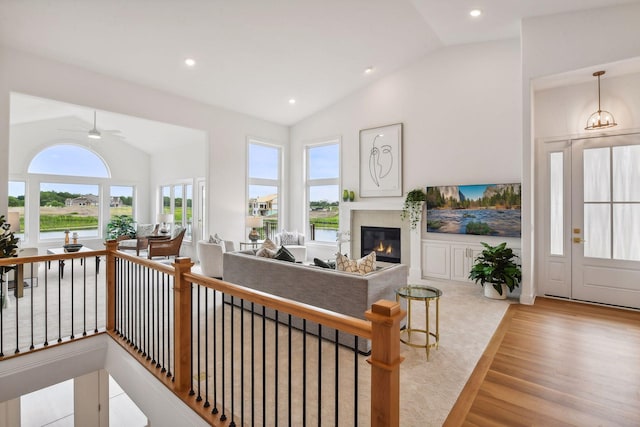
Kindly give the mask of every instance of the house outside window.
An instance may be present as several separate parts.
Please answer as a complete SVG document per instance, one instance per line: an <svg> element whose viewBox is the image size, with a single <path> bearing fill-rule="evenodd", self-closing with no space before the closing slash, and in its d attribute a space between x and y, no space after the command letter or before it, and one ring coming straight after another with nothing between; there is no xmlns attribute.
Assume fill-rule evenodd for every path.
<svg viewBox="0 0 640 427"><path fill-rule="evenodd" d="M306 166L306 192L308 204L308 221L311 240L322 242L335 242L339 228L340 144L338 139L319 144L309 145L305 148Z"/></svg>

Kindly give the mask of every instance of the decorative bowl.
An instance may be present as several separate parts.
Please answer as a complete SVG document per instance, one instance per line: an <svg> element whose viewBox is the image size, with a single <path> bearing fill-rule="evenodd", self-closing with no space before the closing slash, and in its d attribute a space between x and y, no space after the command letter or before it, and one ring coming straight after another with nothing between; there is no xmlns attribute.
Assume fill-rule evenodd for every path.
<svg viewBox="0 0 640 427"><path fill-rule="evenodd" d="M64 250L69 253L74 252L78 252L83 246L83 244L75 243L76 244L72 243L73 244L67 244L63 246Z"/></svg>

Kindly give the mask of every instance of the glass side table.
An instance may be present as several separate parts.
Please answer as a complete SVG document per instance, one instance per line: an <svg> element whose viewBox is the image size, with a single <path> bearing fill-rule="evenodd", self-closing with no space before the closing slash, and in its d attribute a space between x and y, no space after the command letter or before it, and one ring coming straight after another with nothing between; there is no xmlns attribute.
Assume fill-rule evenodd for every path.
<svg viewBox="0 0 640 427"><path fill-rule="evenodd" d="M399 304L401 298L407 300L407 324L405 329L401 331L401 342L414 347L426 348L426 352L427 360L429 360L429 352L432 347L438 348L439 342L439 299L443 291L433 287L418 285L411 285L396 289L396 300ZM425 329L412 328L412 313L411 304L413 300L425 302ZM430 302L435 300L435 331L432 332L430 326ZM425 338L425 344L412 342L411 337L412 333L424 334ZM436 340L431 342L431 336ZM406 334L406 338L402 337Z"/></svg>

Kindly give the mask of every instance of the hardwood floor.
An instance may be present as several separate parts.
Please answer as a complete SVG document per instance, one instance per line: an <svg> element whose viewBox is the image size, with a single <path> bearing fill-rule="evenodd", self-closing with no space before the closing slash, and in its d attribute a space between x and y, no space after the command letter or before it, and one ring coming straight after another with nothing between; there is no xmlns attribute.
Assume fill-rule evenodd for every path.
<svg viewBox="0 0 640 427"><path fill-rule="evenodd" d="M534 306L514 304L510 307L445 422L446 426L562 426L566 425L587 426L640 426L640 312L598 306L538 297Z"/></svg>

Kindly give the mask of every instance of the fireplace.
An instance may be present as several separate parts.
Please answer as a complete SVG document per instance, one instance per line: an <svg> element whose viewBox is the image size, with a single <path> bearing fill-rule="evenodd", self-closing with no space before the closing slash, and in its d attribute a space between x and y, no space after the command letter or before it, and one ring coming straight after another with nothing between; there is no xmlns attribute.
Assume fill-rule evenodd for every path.
<svg viewBox="0 0 640 427"><path fill-rule="evenodd" d="M376 251L376 259L379 261L394 263L401 263L401 228L377 227L361 226L361 256L367 255L373 251Z"/></svg>

